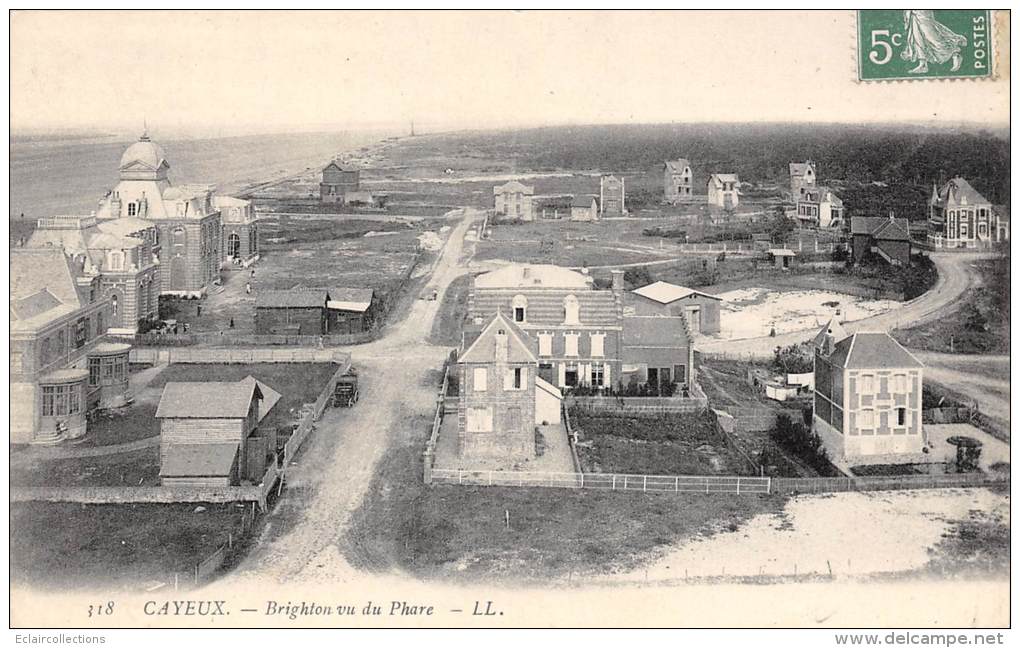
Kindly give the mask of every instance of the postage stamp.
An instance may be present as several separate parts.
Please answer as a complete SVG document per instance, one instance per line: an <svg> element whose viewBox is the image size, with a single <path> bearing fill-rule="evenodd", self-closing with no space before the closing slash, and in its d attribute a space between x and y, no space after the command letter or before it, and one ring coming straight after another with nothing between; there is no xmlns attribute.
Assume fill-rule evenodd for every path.
<svg viewBox="0 0 1020 648"><path fill-rule="evenodd" d="M992 29L992 16L989 10L858 10L857 37L858 80L865 81L920 79L984 78L992 76L994 51Z"/></svg>

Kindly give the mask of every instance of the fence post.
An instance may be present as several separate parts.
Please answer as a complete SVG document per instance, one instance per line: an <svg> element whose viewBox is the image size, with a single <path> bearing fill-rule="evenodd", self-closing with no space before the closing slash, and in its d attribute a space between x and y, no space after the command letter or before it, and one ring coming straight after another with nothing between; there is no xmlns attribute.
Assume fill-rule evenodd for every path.
<svg viewBox="0 0 1020 648"><path fill-rule="evenodd" d="M580 488L584 488L584 472L580 473Z"/></svg>
<svg viewBox="0 0 1020 648"><path fill-rule="evenodd" d="M736 490L736 494L740 495L740 490L741 480L738 476L737 481Z"/></svg>
<svg viewBox="0 0 1020 648"><path fill-rule="evenodd" d="M646 492L647 490L647 476L646 474L643 478L643 492Z"/></svg>
<svg viewBox="0 0 1020 648"><path fill-rule="evenodd" d="M679 493L679 476L678 476L676 477L675 478L675 492Z"/></svg>
<svg viewBox="0 0 1020 648"><path fill-rule="evenodd" d="M492 470L488 471L488 485L491 486L492 484Z"/></svg>
<svg viewBox="0 0 1020 648"><path fill-rule="evenodd" d="M612 477L612 490L616 491L616 474L613 474Z"/></svg>

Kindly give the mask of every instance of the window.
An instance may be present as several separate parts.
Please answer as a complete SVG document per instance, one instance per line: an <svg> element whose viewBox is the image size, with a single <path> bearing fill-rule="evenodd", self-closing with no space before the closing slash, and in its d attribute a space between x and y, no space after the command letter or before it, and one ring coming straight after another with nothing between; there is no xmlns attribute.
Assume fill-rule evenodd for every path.
<svg viewBox="0 0 1020 648"><path fill-rule="evenodd" d="M115 293L111 298L112 313L113 317L117 317L118 313L118 297Z"/></svg>
<svg viewBox="0 0 1020 648"><path fill-rule="evenodd" d="M575 295L569 295L564 298L564 309L565 313L564 324L579 324L579 303Z"/></svg>
<svg viewBox="0 0 1020 648"><path fill-rule="evenodd" d="M895 394L896 393L902 394L908 392L907 385L907 380L906 375L898 374L893 376L892 388Z"/></svg>
<svg viewBox="0 0 1020 648"><path fill-rule="evenodd" d="M81 395L80 384L70 385L42 386L42 416L65 416L81 412Z"/></svg>
<svg viewBox="0 0 1020 648"><path fill-rule="evenodd" d="M487 369L483 367L473 369L473 381L474 391L479 392L487 390Z"/></svg>
<svg viewBox="0 0 1020 648"><path fill-rule="evenodd" d="M541 333L538 335L539 347L539 356L548 356L552 355L552 335L548 333Z"/></svg>
<svg viewBox="0 0 1020 648"><path fill-rule="evenodd" d="M601 387L605 385L605 372L603 363L593 363L591 367L591 384L595 387Z"/></svg>
<svg viewBox="0 0 1020 648"><path fill-rule="evenodd" d="M88 335L88 325L87 327L88 319L86 318L79 318L75 325L75 338L74 342L75 348L80 348L85 345Z"/></svg>
<svg viewBox="0 0 1020 648"><path fill-rule="evenodd" d="M474 407L468 409L466 416L466 430L470 432L491 432L493 428L492 423L492 409L488 407Z"/></svg>
<svg viewBox="0 0 1020 648"><path fill-rule="evenodd" d="M523 295L516 295L513 299L512 303L514 318L514 322L524 322L526 318L527 298Z"/></svg>
<svg viewBox="0 0 1020 648"><path fill-rule="evenodd" d="M861 374L861 385L860 390L861 394L870 395L874 394L875 389L873 376L869 374Z"/></svg>
<svg viewBox="0 0 1020 648"><path fill-rule="evenodd" d="M137 212L137 207L136 203L132 202L127 204L127 213L129 217L136 216Z"/></svg>
<svg viewBox="0 0 1020 648"><path fill-rule="evenodd" d="M897 417L897 426L906 426L906 409L901 407L896 409Z"/></svg>
<svg viewBox="0 0 1020 648"><path fill-rule="evenodd" d="M117 250L109 252L108 261L110 270L117 271L123 270L124 266L124 252Z"/></svg>
<svg viewBox="0 0 1020 648"><path fill-rule="evenodd" d="M873 410L868 410L862 410L859 415L859 427L864 428L874 428L874 414Z"/></svg>
<svg viewBox="0 0 1020 648"><path fill-rule="evenodd" d="M604 347L605 333L593 333L591 336L591 351L590 355L593 357L604 357Z"/></svg>
<svg viewBox="0 0 1020 648"><path fill-rule="evenodd" d="M101 360L98 358L90 358L88 363L89 373L89 377L88 384L91 386L97 386L100 382L100 374Z"/></svg>
<svg viewBox="0 0 1020 648"><path fill-rule="evenodd" d="M687 379L686 378L686 366L681 364L676 364L673 366L674 376L674 382L679 383L685 383Z"/></svg>
<svg viewBox="0 0 1020 648"><path fill-rule="evenodd" d="M526 369L521 367L516 367L507 370L504 379L504 390L508 391L521 390L525 388L526 376Z"/></svg>
<svg viewBox="0 0 1020 648"><path fill-rule="evenodd" d="M578 356L578 345L579 333L564 333L565 345L565 356Z"/></svg>
<svg viewBox="0 0 1020 648"><path fill-rule="evenodd" d="M231 258L238 257L240 254L240 239L239 235L235 233L231 233L228 237L228 247L227 256Z"/></svg>

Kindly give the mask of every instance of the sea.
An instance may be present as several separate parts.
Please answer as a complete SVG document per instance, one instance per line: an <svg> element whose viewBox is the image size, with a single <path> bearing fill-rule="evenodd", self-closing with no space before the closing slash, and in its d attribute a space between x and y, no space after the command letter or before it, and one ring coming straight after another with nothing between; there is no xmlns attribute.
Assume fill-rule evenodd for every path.
<svg viewBox="0 0 1020 648"><path fill-rule="evenodd" d="M12 225L58 214L87 214L96 209L97 203L118 182L118 167L122 153L135 139L115 136L25 136L11 137L10 160L10 214ZM270 134L207 138L178 139L164 141L152 136L163 148L170 166L170 179L174 184L215 184L221 194L228 194L248 185L322 166L335 156L379 141L388 134L375 131Z"/></svg>

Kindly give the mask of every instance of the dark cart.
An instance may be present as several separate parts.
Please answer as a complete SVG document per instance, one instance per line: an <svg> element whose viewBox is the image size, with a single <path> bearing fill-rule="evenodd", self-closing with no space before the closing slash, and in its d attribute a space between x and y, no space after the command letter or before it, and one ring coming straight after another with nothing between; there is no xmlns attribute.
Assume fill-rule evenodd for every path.
<svg viewBox="0 0 1020 648"><path fill-rule="evenodd" d="M335 386L332 399L332 403L333 407L352 407L359 399L358 378L356 371L353 368L344 375L339 378Z"/></svg>

